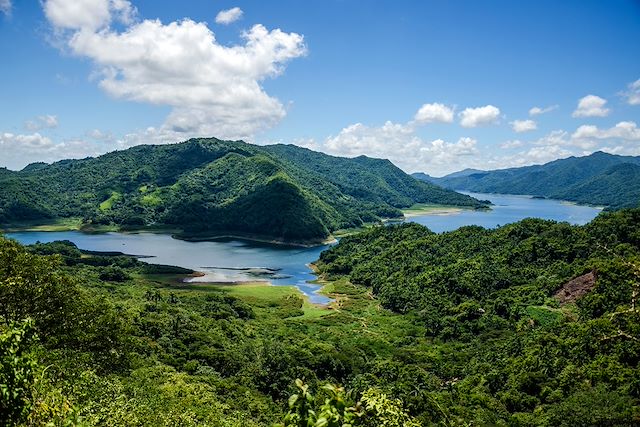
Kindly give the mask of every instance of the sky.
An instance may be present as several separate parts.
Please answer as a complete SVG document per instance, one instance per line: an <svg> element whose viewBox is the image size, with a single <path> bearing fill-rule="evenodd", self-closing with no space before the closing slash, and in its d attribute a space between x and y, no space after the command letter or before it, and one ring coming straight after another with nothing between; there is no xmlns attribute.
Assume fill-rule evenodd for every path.
<svg viewBox="0 0 640 427"><path fill-rule="evenodd" d="M422 172L439 176L466 168L491 169L538 164L561 158L586 155L599 150L616 154L640 155L640 0L446 1L372 0L246 1L186 0L175 2L139 0L0 0L0 167L18 170L32 162L88 157L141 144L175 143L194 137L240 139L257 144L294 144L333 155L387 158L407 172Z"/></svg>

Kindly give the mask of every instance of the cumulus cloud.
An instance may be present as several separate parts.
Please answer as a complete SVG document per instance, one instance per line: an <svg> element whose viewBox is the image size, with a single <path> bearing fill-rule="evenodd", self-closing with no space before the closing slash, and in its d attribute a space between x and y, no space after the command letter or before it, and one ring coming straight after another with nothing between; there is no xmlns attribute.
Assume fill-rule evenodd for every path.
<svg viewBox="0 0 640 427"><path fill-rule="evenodd" d="M126 24L130 24L136 15L136 10L130 2L126 0L45 0L43 6L45 15L51 24L60 30L88 30L86 31L98 30L106 27L114 20Z"/></svg>
<svg viewBox="0 0 640 427"><path fill-rule="evenodd" d="M368 126L361 123L353 124L342 129L337 135L329 137L320 144L312 140L297 141L298 145L335 155L349 157L364 155L371 157L390 159L396 165L409 172L428 170L432 172L441 173L452 171L460 163L461 159L477 154L477 140L465 136L452 143L442 139L426 140L417 135L414 127L410 124L401 124L388 121L381 126Z"/></svg>
<svg viewBox="0 0 640 427"><path fill-rule="evenodd" d="M524 142L520 140L508 140L510 141L506 141L500 145L500 148L505 149L510 149L522 147L524 144Z"/></svg>
<svg viewBox="0 0 640 427"><path fill-rule="evenodd" d="M448 123L452 123L454 118L454 113L453 109L445 105L438 103L432 103L430 104L423 104L422 106L415 115L414 120L418 123L423 124L435 122Z"/></svg>
<svg viewBox="0 0 640 427"><path fill-rule="evenodd" d="M547 113L552 111L558 108L558 105L550 105L552 106L544 107L532 107L529 111L529 115L531 116L535 116Z"/></svg>
<svg viewBox="0 0 640 427"><path fill-rule="evenodd" d="M600 129L596 126L592 125L584 125L579 127L572 135L572 139L580 140L592 138L599 139L621 139L629 141L640 141L640 128L638 128L636 123L631 121L623 121L618 123L613 127L606 129Z"/></svg>
<svg viewBox="0 0 640 427"><path fill-rule="evenodd" d="M459 113L460 121L460 125L467 128L471 128L483 125L495 123L497 122L500 116L500 109L492 105L486 105L486 106L474 108L467 108Z"/></svg>
<svg viewBox="0 0 640 427"><path fill-rule="evenodd" d="M628 90L622 93L626 100L629 105L640 105L640 78L634 82L628 84Z"/></svg>
<svg viewBox="0 0 640 427"><path fill-rule="evenodd" d="M105 152L107 147L96 144L89 143L83 140L68 140L61 142L54 142L48 137L37 132L28 134L0 133L0 152L1 166L5 166L13 169L20 169L30 163L37 161L51 162L63 159L72 158L83 158L89 156L94 156Z"/></svg>
<svg viewBox="0 0 640 427"><path fill-rule="evenodd" d="M535 121L531 120L515 120L511 122L510 123L512 127L512 128L515 132L520 133L536 130L537 129L537 125Z"/></svg>
<svg viewBox="0 0 640 427"><path fill-rule="evenodd" d="M565 149L572 150L575 155L581 155L585 152L588 153L597 150L604 150L614 144L619 152L624 152L628 154L633 154L637 150L640 139L640 129L635 122L627 121L623 121L610 128L601 129L593 125L584 125L579 127L572 133L562 130L556 130L532 142L533 146L556 147L564 147Z"/></svg>
<svg viewBox="0 0 640 427"><path fill-rule="evenodd" d="M58 123L57 116L53 115L42 115L30 120L26 121L24 125L26 129L31 131L35 131L47 128L51 129L57 127Z"/></svg>
<svg viewBox="0 0 640 427"><path fill-rule="evenodd" d="M11 0L0 0L0 12L1 12L7 16L11 14L12 8L12 4Z"/></svg>
<svg viewBox="0 0 640 427"><path fill-rule="evenodd" d="M595 95L587 95L579 100L577 109L571 115L576 118L585 117L606 117L610 113L610 109L605 107L607 100Z"/></svg>
<svg viewBox="0 0 640 427"><path fill-rule="evenodd" d="M112 132L106 132L99 129L94 129L87 132L86 136L94 140L101 141L115 141L116 139Z"/></svg>
<svg viewBox="0 0 640 427"><path fill-rule="evenodd" d="M361 155L388 159L407 172L425 172L436 177L466 168L489 169L499 169L509 167L517 167L543 163L576 154L576 147L567 145L571 138L567 132L557 130L533 143L517 140L502 143L500 148L513 150L508 155L500 154L486 147L482 148L476 139L469 137L463 137L453 141L438 139L428 140L417 135L414 127L409 124L401 124L388 121L381 126L369 126L359 123L345 127L337 134L319 143L314 140L298 140L295 144L334 155L350 157Z"/></svg>
<svg viewBox="0 0 640 427"><path fill-rule="evenodd" d="M63 39L72 54L90 59L94 64L100 88L113 97L128 100L172 107L171 112L159 132L164 135L175 133L178 140L193 136L214 136L233 139L250 139L258 132L273 126L286 116L286 110L279 100L267 94L261 84L266 79L281 75L288 61L307 54L303 36L295 33L286 33L279 29L270 30L259 24L242 33L242 43L230 46L220 44L206 24L188 19L164 24L158 20L135 20L135 8L127 0L45 0L43 6L49 22L57 29L63 31ZM111 25L115 21L126 24L124 30L117 30Z"/></svg>
<svg viewBox="0 0 640 427"><path fill-rule="evenodd" d="M564 148L557 146L547 146L545 147L533 147L528 150L521 155L527 164L541 164L549 162L557 159L564 158L571 156L572 152Z"/></svg>
<svg viewBox="0 0 640 427"><path fill-rule="evenodd" d="M219 24L226 25L234 22L242 18L244 12L238 7L234 7L227 10L223 10L218 13L215 18L215 22Z"/></svg>

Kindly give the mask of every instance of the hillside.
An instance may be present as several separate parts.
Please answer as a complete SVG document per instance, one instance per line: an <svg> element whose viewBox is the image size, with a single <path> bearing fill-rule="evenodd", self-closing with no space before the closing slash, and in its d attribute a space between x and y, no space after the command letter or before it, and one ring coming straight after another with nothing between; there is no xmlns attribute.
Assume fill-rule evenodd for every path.
<svg viewBox="0 0 640 427"><path fill-rule="evenodd" d="M638 192L640 185L640 157L620 156L599 152L587 156L562 159L541 165L490 171L472 171L468 173L459 172L440 178L432 178L428 181L452 189L478 192L512 194L525 194L572 201L580 203L603 205L613 209L638 206L640 199ZM413 175L420 180L424 177Z"/></svg>
<svg viewBox="0 0 640 427"><path fill-rule="evenodd" d="M482 206L477 200L412 178L387 161L367 158L345 159L329 156L298 147L280 145L261 147L238 141L224 141L213 139L192 139L179 144L139 146L93 158L60 161L50 165L39 163L30 165L18 172L4 171L0 174L0 224L80 217L84 224L117 226L122 228L167 227L179 228L188 233L228 234L258 236L287 241L306 241L326 238L333 230L358 226L387 217L402 216L400 209L416 203L432 203L476 207Z"/></svg>
<svg viewBox="0 0 640 427"><path fill-rule="evenodd" d="M343 238L317 261L325 292L334 299L331 310L307 304L293 287L246 283L229 286L179 281L189 270L147 264L127 256L80 251L72 242L55 242L24 247L0 236L0 379L5 391L0 402L0 425L58 425L268 427L305 407L320 413L335 407L362 407L350 426L385 426L637 426L640 421L640 317L636 301L640 286L640 209L604 213L585 226L531 219L489 230L473 226L438 235L415 223L375 228ZM297 379L303 379L310 394L297 401L290 395L306 391ZM284 422L288 426L312 425Z"/></svg>
<svg viewBox="0 0 640 427"><path fill-rule="evenodd" d="M437 234L417 224L381 227L341 239L340 244L324 252L316 265L326 280L349 280L354 286L366 288L382 307L404 315L413 315L434 347L433 353L422 359L414 352L406 357L438 379L434 383L408 376L404 395L397 394L403 401L412 401L416 389L427 388L430 402L439 402L442 415L432 413L427 425L448 424L446 420L457 419L456 425L581 426L609 425L632 426L640 421L638 378L640 359L640 313L635 302L640 288L640 209L603 213L584 227L531 218L492 230L474 226L464 227L452 232ZM399 390L399 377L386 372L375 383Z"/></svg>

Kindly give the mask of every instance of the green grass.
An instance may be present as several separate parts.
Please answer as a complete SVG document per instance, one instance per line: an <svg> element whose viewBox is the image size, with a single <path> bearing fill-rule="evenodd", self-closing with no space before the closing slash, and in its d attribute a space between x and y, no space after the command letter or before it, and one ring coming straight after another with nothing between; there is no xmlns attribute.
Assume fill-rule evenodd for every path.
<svg viewBox="0 0 640 427"><path fill-rule="evenodd" d="M215 283L183 282L186 276L178 274L139 274L138 278L152 282L159 286L188 291L204 293L209 292L223 292L240 299L254 307L266 312L270 311L287 308L289 298L302 298L302 315L291 317L297 319L312 319L319 318L332 313L329 308L309 302L308 298L304 297L295 286L280 286L272 285L268 282L257 281L253 282L225 283Z"/></svg>
<svg viewBox="0 0 640 427"><path fill-rule="evenodd" d="M141 204L145 206L154 207L160 205L163 201L161 195L161 191L158 189L148 194L145 194L141 199Z"/></svg>
<svg viewBox="0 0 640 427"><path fill-rule="evenodd" d="M547 326L561 320L564 316L562 309L553 308L545 306L527 306L526 309L527 315L539 325L543 326Z"/></svg>
<svg viewBox="0 0 640 427"><path fill-rule="evenodd" d="M100 203L99 207L101 211L103 211L110 210L114 204L122 199L122 194L118 192L114 191L113 191L110 197L101 203Z"/></svg>
<svg viewBox="0 0 640 427"><path fill-rule="evenodd" d="M6 232L19 231L67 231L78 230L82 227L82 222L81 218L73 217L71 218L59 218L47 220L27 221L8 224L1 229Z"/></svg>

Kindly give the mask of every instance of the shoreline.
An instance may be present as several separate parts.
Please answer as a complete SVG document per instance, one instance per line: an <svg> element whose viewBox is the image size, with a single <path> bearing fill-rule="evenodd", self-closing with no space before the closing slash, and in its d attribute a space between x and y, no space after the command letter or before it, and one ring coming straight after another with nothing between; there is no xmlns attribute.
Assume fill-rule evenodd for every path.
<svg viewBox="0 0 640 427"><path fill-rule="evenodd" d="M418 209L413 210L413 209L403 212L405 218L409 218L426 215L434 215L445 216L458 214L466 210L462 208L450 208L434 209L426 208L422 210Z"/></svg>
<svg viewBox="0 0 640 427"><path fill-rule="evenodd" d="M311 297L296 286L291 284L283 285L278 285L269 280L247 280L225 281L205 281L189 280L205 276L207 274L197 270L193 275L185 275L182 277L181 284L195 287L202 286L212 286L222 288L242 288L263 287L286 288L290 288L296 291L301 297L306 304L329 311L333 309L332 304L336 301L331 296L322 292L328 283L319 279L307 282L320 287L314 292L329 299L329 301L325 303L311 301ZM315 274L316 269L310 267Z"/></svg>
<svg viewBox="0 0 640 427"><path fill-rule="evenodd" d="M168 234L174 239L191 242L212 241L230 239L284 246L300 247L309 248L337 243L337 239L331 234L323 239L295 240L290 241L276 238L270 236L239 233L185 233L182 229L174 227L167 227L121 228L113 226L84 226L75 218L66 218L52 221L19 223L7 224L0 226L0 233L35 232L60 232L75 231L88 234L99 234L112 232L126 234L141 234L145 233L156 234Z"/></svg>
<svg viewBox="0 0 640 427"><path fill-rule="evenodd" d="M458 214L466 210L477 210L473 208L467 208L458 206L446 205L420 204L416 204L408 208L402 209L403 217L397 221L401 221L407 218L426 215L442 215L442 216ZM388 221L393 221L396 219L392 219Z"/></svg>
<svg viewBox="0 0 640 427"><path fill-rule="evenodd" d="M601 210L605 210L608 206L599 205L590 203L585 203L574 201L562 199L558 199L549 197L527 194L496 193L490 192L477 192L466 190L461 190L457 189L453 191L468 195L473 194L491 195L500 196L508 196L525 198L530 199L553 201L559 202L564 204L568 204L578 206L582 206L589 207Z"/></svg>
<svg viewBox="0 0 640 427"><path fill-rule="evenodd" d="M192 242L211 241L230 239L231 240L243 240L253 242L277 245L309 248L337 243L337 239L332 235L331 235L324 239L320 239L295 241L289 241L280 239L276 239L268 236L250 235L229 233L219 234L202 234L186 235L179 233L171 233L171 237L180 240Z"/></svg>

